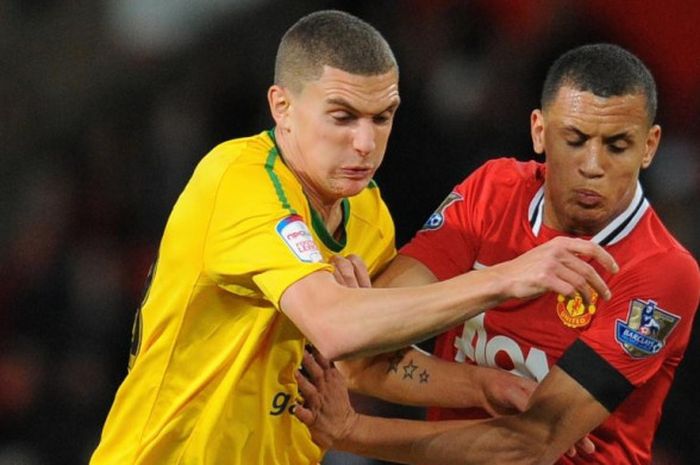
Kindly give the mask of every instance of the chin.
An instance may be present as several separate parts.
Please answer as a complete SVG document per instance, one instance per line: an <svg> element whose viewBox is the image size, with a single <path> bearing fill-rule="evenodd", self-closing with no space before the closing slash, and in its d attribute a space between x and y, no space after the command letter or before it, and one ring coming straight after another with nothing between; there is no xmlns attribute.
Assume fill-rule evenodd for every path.
<svg viewBox="0 0 700 465"><path fill-rule="evenodd" d="M343 197L350 197L354 196L358 194L368 186L370 180L368 178L367 180L347 182L339 189L339 194Z"/></svg>
<svg viewBox="0 0 700 465"><path fill-rule="evenodd" d="M582 214L576 215L572 220L572 230L576 232L577 235L593 236L605 227L609 221L605 221L605 215L600 214L596 214L593 212L585 212Z"/></svg>

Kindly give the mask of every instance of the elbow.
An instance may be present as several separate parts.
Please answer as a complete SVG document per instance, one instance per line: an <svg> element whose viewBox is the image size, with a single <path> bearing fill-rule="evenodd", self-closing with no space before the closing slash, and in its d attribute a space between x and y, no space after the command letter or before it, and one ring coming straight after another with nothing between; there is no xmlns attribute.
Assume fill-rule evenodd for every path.
<svg viewBox="0 0 700 465"><path fill-rule="evenodd" d="M351 356L357 351L357 347L352 343L352 338L348 336L347 332L330 324L325 324L322 322L317 322L316 328L307 328L305 335L307 339L324 358L330 361L340 360Z"/></svg>
<svg viewBox="0 0 700 465"><path fill-rule="evenodd" d="M357 354L369 344L370 338L369 331L357 322L358 318L353 316L352 293L356 290L344 288L334 282L322 281L316 280L309 283L301 282L283 294L280 304L282 310L323 357L332 361L349 357Z"/></svg>
<svg viewBox="0 0 700 465"><path fill-rule="evenodd" d="M317 351L326 359L330 361L336 361L341 359L347 356L347 354L343 347L333 341L322 340L317 342L312 342Z"/></svg>
<svg viewBox="0 0 700 465"><path fill-rule="evenodd" d="M307 339L325 359L332 361L341 360L356 356L366 349L369 342L366 336L366 332L358 332L357 328L353 327L351 322L342 321L333 317L334 311L330 310L314 319L315 320L305 325L303 332Z"/></svg>

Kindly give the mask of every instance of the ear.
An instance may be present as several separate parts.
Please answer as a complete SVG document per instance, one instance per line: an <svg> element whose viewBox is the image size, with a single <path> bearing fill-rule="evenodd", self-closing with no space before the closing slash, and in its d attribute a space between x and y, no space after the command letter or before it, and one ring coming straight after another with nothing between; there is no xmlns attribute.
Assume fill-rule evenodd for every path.
<svg viewBox="0 0 700 465"><path fill-rule="evenodd" d="M544 119L542 111L539 109L534 109L531 114L531 136L535 153L540 154L544 153Z"/></svg>
<svg viewBox="0 0 700 465"><path fill-rule="evenodd" d="M278 85L274 85L269 88L267 96L271 114L275 122L277 127L287 130L290 128L288 123L289 118L290 100L289 91L285 88Z"/></svg>
<svg viewBox="0 0 700 465"><path fill-rule="evenodd" d="M645 169L650 166L651 162L652 162L659 145L661 136L661 127L658 125L653 125L649 130L646 140L645 145L645 151L644 155L642 159L641 168Z"/></svg>

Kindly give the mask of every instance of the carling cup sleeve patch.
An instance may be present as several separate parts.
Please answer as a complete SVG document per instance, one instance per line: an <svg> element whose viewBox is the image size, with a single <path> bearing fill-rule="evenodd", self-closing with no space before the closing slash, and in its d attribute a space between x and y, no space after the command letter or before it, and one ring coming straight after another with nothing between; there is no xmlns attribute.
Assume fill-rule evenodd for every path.
<svg viewBox="0 0 700 465"><path fill-rule="evenodd" d="M292 214L279 221L276 227L276 231L291 250L301 261L310 263L322 261L322 255L302 217L296 214Z"/></svg>

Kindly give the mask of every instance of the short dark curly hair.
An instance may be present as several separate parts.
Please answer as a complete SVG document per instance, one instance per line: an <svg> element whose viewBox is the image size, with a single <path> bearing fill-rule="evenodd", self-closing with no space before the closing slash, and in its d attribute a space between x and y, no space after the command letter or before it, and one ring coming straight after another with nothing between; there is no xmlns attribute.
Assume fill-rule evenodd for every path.
<svg viewBox="0 0 700 465"><path fill-rule="evenodd" d="M618 45L603 43L586 45L575 48L563 54L553 63L548 72L544 83L541 98L541 106L544 110L556 97L560 88L566 86L583 91L588 91L600 97L606 97L640 94L645 96L649 123L653 124L656 116L657 106L657 93L655 81L650 71L640 59L628 51Z"/></svg>

